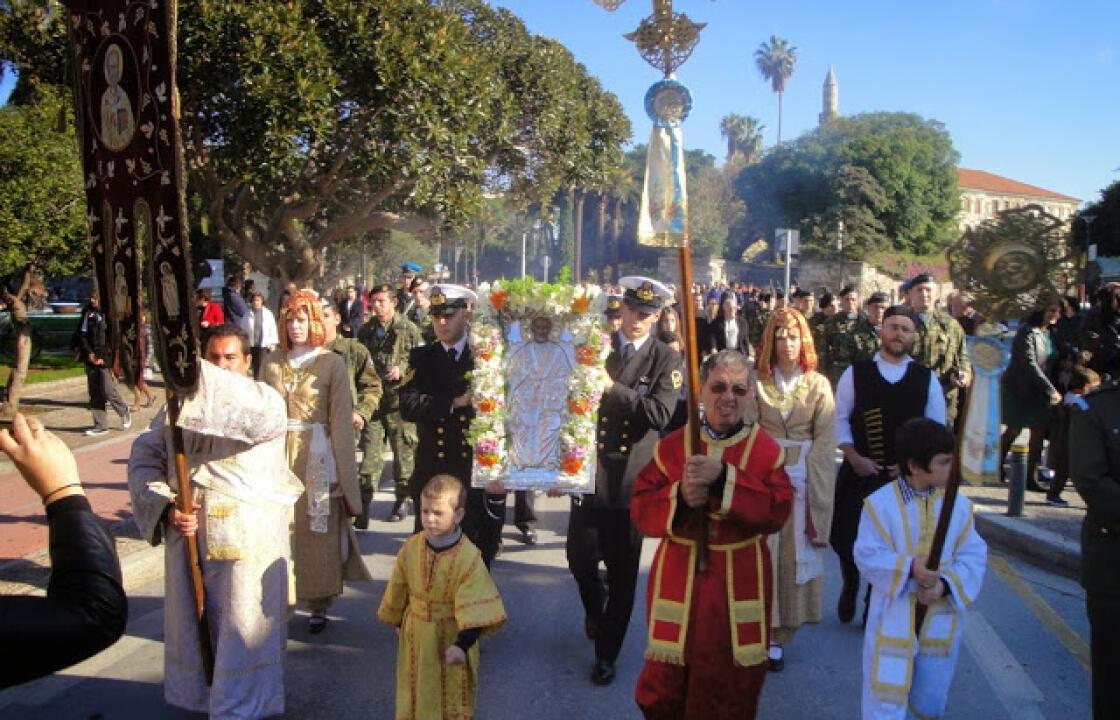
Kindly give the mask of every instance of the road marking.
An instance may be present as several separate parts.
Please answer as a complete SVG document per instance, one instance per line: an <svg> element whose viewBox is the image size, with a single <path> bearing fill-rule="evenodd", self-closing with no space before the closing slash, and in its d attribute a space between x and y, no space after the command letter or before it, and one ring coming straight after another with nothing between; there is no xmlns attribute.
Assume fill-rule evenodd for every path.
<svg viewBox="0 0 1120 720"><path fill-rule="evenodd" d="M988 564L1025 603L1028 607L1059 640L1088 673L1091 667L1090 649L1077 633L1071 629L1051 607L1048 603L1037 594L1013 567L1002 557L989 554Z"/></svg>
<svg viewBox="0 0 1120 720"><path fill-rule="evenodd" d="M963 637L963 641L981 669L994 693L1011 717L1017 720L1046 720L1039 706L1045 699L1042 693L981 613L975 609L967 612Z"/></svg>

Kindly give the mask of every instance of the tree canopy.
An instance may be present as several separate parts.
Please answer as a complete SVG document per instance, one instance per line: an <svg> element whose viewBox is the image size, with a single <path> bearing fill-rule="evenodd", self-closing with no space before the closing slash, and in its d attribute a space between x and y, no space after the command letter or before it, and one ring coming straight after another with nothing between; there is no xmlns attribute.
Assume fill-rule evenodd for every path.
<svg viewBox="0 0 1120 720"><path fill-rule="evenodd" d="M777 132L777 142L781 143L782 115L782 106L786 81L792 76L796 65L798 49L790 45L788 40L772 35L768 42L761 43L754 53L756 66L765 81L770 83L773 92L778 95L779 105L779 116Z"/></svg>
<svg viewBox="0 0 1120 720"><path fill-rule="evenodd" d="M760 162L743 169L735 181L736 192L747 203L747 237L772 237L775 227L801 228L803 252L827 252L835 248L842 221L843 254L858 259L870 251L888 249L923 254L944 248L955 239L959 202L955 171L959 156L942 124L908 113L873 113L838 119L766 154Z"/></svg>
<svg viewBox="0 0 1120 720"><path fill-rule="evenodd" d="M621 162L620 145L629 137L629 124L618 102L557 42L530 34L515 15L477 0L291 0L281 3L198 0L180 7L178 35L182 125L193 192L202 198L210 233L262 271L280 279L308 280L321 270L324 248L361 241L374 231L394 230L430 236L465 224L488 194L501 194L521 203L550 198L559 187L595 186ZM44 52L3 42L0 59L43 57ZM48 42L55 35L25 31L16 38L25 46Z"/></svg>
<svg viewBox="0 0 1120 720"><path fill-rule="evenodd" d="M10 104L0 109L0 203L0 276L22 275L28 264L34 264L37 272L55 275L71 273L88 264L87 231L82 175L72 124L60 131L58 118L70 106L69 99L42 86L31 104Z"/></svg>
<svg viewBox="0 0 1120 720"><path fill-rule="evenodd" d="M1120 256L1120 181L1115 181L1102 190L1100 199L1088 205L1079 214L1082 220L1073 227L1075 240L1081 248L1095 242L1098 246L1098 254L1102 256ZM1083 220L1092 216L1092 220L1088 225L1089 232L1086 240L1086 224Z"/></svg>

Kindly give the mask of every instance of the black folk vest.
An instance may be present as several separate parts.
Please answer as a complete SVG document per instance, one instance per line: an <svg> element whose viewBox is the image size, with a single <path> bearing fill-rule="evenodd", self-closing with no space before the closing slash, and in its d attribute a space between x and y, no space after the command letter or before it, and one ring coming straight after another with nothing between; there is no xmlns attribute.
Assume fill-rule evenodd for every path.
<svg viewBox="0 0 1120 720"><path fill-rule="evenodd" d="M924 415L930 388L930 370L916 362L909 362L901 381L890 384L879 371L875 361L871 359L852 364L855 401L850 421L855 449L860 454L884 466L895 464L894 447L894 432L906 420Z"/></svg>

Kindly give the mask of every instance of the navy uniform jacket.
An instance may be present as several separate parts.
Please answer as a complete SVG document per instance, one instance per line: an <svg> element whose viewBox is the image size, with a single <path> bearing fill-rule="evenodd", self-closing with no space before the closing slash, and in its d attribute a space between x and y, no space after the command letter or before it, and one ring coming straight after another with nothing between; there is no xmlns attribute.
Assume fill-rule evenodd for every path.
<svg viewBox="0 0 1120 720"><path fill-rule="evenodd" d="M471 480L472 451L467 440L469 424L474 415L473 406L452 409L453 398L468 392L469 384L466 376L473 368L473 357L468 344L464 346L463 354L453 363L441 343L437 343L412 348L409 354L409 364L400 386L400 411L404 420L416 423L418 442L414 456L415 462L410 488L413 493L419 493L425 483L436 474L446 473L458 477L469 489Z"/></svg>
<svg viewBox="0 0 1120 720"><path fill-rule="evenodd" d="M667 426L673 414L682 383L681 356L665 344L653 337L648 338L627 362L623 365L619 332L612 335L612 351L606 362L606 370L615 383L601 399L598 414L596 492L595 496L584 496L583 503L591 502L596 509L628 509L634 478L651 459L660 431Z"/></svg>
<svg viewBox="0 0 1120 720"><path fill-rule="evenodd" d="M1089 592L1120 596L1120 386L1110 385L1085 397L1085 410L1076 407L1071 410L1069 441L1069 463L1070 477L1087 506L1082 531L1081 583Z"/></svg>

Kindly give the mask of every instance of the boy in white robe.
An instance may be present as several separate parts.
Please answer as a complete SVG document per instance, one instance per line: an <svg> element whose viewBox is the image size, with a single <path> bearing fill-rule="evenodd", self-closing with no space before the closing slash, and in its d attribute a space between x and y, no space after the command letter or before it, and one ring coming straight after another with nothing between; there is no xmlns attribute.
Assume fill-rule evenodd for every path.
<svg viewBox="0 0 1120 720"><path fill-rule="evenodd" d="M944 425L926 418L913 418L899 427L895 437L895 455L901 476L866 498L854 550L855 563L872 585L871 604L864 638L862 708L863 720L903 720L941 717L944 713L962 634L965 611L980 590L986 565L986 545L975 530L970 501L961 494L956 498L938 570L929 570L926 565L952 463L954 437ZM919 602L928 609L918 638L915 617Z"/></svg>
<svg viewBox="0 0 1120 720"><path fill-rule="evenodd" d="M187 457L196 512L183 514L172 504L178 489L169 430L163 410L155 417L149 430L135 440L127 467L133 514L143 536L154 545L165 544L164 692L167 703L224 720L257 718L281 714L284 709L283 659L286 639L289 598L290 519L292 506L304 488L288 471L285 447L287 416L283 398L270 387L246 377L250 369L249 341L243 330L221 324L208 339L197 392L184 400L178 420ZM198 537L215 662L213 683L207 687L203 673L191 582L187 569L186 536Z"/></svg>

